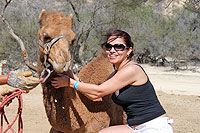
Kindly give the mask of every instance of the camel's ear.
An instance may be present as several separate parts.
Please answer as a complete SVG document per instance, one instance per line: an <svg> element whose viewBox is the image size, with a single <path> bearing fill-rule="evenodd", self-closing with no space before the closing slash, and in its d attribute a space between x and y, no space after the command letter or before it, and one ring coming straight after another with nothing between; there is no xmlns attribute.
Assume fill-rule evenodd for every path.
<svg viewBox="0 0 200 133"><path fill-rule="evenodd" d="M67 16L67 23L70 29L72 29L73 25L73 14L71 14ZM71 30L69 30L68 32L68 36L67 34L69 40L72 41L76 40L75 39L76 34Z"/></svg>
<svg viewBox="0 0 200 133"><path fill-rule="evenodd" d="M45 9L42 9L42 10L39 15L39 23L41 27L42 25L42 20L44 20L45 16L46 18L47 13Z"/></svg>

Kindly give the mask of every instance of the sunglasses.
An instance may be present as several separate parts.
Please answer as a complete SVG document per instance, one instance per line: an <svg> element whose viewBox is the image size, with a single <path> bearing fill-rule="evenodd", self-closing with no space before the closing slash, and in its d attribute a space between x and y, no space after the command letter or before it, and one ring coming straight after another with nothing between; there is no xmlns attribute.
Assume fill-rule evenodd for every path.
<svg viewBox="0 0 200 133"><path fill-rule="evenodd" d="M106 43L102 46L106 51L110 51L112 48L112 47L117 51L122 51L128 48L128 47L123 44L116 44L112 45L108 43Z"/></svg>

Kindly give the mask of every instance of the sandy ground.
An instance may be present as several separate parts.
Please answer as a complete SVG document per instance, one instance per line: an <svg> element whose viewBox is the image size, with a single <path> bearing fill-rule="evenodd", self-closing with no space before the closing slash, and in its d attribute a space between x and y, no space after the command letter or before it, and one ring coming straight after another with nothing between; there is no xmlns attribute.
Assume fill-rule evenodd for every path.
<svg viewBox="0 0 200 133"><path fill-rule="evenodd" d="M200 73L197 73L189 71L180 71L176 72L172 71L168 68L158 67L154 67L147 65L142 65L146 71L155 87L159 98L162 104L167 112L168 116L174 120L173 129L174 127L174 133L200 133ZM39 86L27 94L23 94L23 116L22 114L23 119L24 127L23 129L24 133L48 133L50 129L50 126L47 118L46 117L45 110L43 105L42 96L42 90L40 86ZM17 100L13 100L13 102L6 108L6 112L9 118L12 119L16 113L17 107L16 109ZM15 124L14 130L17 129Z"/></svg>
<svg viewBox="0 0 200 133"><path fill-rule="evenodd" d="M148 65L143 65L144 69L145 69L157 92L159 98L167 113L170 118L173 118L174 122L173 125L174 133L200 133L200 100L200 73L198 72L186 71L170 71L170 68L160 67L152 67Z"/></svg>

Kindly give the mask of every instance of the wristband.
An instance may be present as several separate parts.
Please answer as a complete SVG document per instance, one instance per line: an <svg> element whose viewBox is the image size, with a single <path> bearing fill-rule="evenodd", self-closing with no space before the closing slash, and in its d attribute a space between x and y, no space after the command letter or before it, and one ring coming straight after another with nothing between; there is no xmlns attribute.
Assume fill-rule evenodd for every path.
<svg viewBox="0 0 200 133"><path fill-rule="evenodd" d="M74 89L78 90L79 81L75 81L75 82L73 86Z"/></svg>

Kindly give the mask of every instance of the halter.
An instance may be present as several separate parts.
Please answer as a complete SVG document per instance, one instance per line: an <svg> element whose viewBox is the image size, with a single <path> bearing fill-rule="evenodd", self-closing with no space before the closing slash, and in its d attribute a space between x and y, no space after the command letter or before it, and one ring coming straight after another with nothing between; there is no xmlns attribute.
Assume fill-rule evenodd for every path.
<svg viewBox="0 0 200 133"><path fill-rule="evenodd" d="M58 36L52 39L50 42L44 43L44 45L41 44L43 44L41 40L40 40L39 44L41 48L42 47L44 50L44 63L43 61L44 67L45 67L41 73L40 78L44 76L46 73L46 75L42 82L43 83L46 81L54 70L50 70L49 68L51 65L47 62L48 56L50 52L51 47L57 42L64 37L61 35L59 36Z"/></svg>

